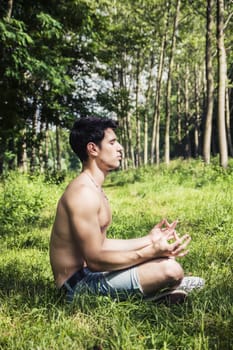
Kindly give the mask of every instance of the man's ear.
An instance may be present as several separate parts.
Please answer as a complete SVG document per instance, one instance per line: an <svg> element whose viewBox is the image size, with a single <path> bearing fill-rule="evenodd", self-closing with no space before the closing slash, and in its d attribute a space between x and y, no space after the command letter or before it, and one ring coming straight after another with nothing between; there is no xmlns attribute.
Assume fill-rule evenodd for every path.
<svg viewBox="0 0 233 350"><path fill-rule="evenodd" d="M91 142L90 141L87 145L87 151L89 155L94 157L97 156L98 147L95 143Z"/></svg>

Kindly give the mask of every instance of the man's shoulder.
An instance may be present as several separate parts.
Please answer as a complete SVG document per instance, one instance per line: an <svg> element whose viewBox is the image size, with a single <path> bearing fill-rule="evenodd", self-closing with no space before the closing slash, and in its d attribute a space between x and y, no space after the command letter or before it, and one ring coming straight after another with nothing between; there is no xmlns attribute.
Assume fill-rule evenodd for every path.
<svg viewBox="0 0 233 350"><path fill-rule="evenodd" d="M100 203L100 200L96 190L90 186L84 183L77 181L72 181L67 187L61 198L61 202L68 208L72 208L76 207L77 208L81 206L82 208L87 207L99 207Z"/></svg>
<svg viewBox="0 0 233 350"><path fill-rule="evenodd" d="M70 198L68 197L73 197L78 198L87 197L92 196L90 197L95 197L97 194L96 190L91 186L82 182L71 182L67 187L64 193L64 196Z"/></svg>

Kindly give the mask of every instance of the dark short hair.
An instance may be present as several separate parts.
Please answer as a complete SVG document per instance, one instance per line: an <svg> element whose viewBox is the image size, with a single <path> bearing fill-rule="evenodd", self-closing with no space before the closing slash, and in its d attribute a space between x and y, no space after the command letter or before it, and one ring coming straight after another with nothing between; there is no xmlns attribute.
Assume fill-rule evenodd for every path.
<svg viewBox="0 0 233 350"><path fill-rule="evenodd" d="M70 141L70 145L72 149L82 162L86 161L88 159L87 148L87 143L92 142L99 146L105 135L105 131L108 127L114 130L117 128L118 124L117 122L109 118L101 117L81 117L75 121L72 128L70 132L70 136L69 141Z"/></svg>

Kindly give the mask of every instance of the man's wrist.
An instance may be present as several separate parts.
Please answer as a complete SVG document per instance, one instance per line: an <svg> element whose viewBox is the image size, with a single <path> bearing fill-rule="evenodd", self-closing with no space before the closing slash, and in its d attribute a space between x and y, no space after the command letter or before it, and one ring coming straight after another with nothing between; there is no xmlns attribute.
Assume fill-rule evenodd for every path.
<svg viewBox="0 0 233 350"><path fill-rule="evenodd" d="M151 231L150 231L148 235L147 236L148 241L148 245L153 245L154 243L153 235Z"/></svg>

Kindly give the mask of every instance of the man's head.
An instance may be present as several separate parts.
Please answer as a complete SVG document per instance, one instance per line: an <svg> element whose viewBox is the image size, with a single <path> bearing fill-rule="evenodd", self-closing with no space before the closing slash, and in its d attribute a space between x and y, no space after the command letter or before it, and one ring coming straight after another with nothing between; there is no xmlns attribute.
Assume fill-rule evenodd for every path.
<svg viewBox="0 0 233 350"><path fill-rule="evenodd" d="M90 117L83 117L76 120L71 130L70 135L70 143L71 147L75 153L80 159L83 162L87 161L88 157L87 144L92 143L101 148L101 142L104 138L106 129L110 129L115 130L118 125L114 120L108 118Z"/></svg>

